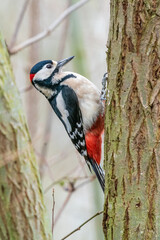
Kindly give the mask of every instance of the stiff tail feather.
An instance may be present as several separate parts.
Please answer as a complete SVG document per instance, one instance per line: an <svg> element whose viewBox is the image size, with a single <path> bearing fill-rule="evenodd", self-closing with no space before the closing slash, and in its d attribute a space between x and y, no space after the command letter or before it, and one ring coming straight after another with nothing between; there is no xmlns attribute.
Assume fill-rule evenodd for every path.
<svg viewBox="0 0 160 240"><path fill-rule="evenodd" d="M105 177L104 172L100 165L97 164L97 162L90 158L89 157L89 162L93 170L94 171L99 182L104 193L105 185Z"/></svg>

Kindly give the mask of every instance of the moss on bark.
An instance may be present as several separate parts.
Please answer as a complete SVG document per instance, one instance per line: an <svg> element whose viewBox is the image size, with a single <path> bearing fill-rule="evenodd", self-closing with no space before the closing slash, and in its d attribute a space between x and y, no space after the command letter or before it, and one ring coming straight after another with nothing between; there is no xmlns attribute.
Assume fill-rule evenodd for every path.
<svg viewBox="0 0 160 240"><path fill-rule="evenodd" d="M14 79L7 49L2 35L0 35L0 111L0 239L7 240L24 240L33 239L31 240L52 239L48 230L45 214L45 210L42 191L36 162L23 111L20 96L17 90Z"/></svg>

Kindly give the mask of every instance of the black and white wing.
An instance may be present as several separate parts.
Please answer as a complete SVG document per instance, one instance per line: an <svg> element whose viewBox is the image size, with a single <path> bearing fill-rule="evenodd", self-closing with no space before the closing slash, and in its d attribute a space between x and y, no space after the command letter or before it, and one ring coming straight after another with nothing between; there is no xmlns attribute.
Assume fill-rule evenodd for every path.
<svg viewBox="0 0 160 240"><path fill-rule="evenodd" d="M83 127L83 121L81 111L79 107L79 104L77 96L75 92L69 87L65 85L61 86L56 96L50 100L49 101L53 109L59 118L62 122L71 140L80 154L84 157L89 168L91 172L91 170L90 166L91 166L95 173L99 181L103 191L104 191L104 175L103 171L100 166L96 163L96 161L90 158L87 154L85 138Z"/></svg>
<svg viewBox="0 0 160 240"><path fill-rule="evenodd" d="M79 107L79 104L77 96L75 92L69 87L65 85L61 85L57 95L52 99L51 98L50 103L53 109L59 118L62 122L71 140L80 154L85 157L87 156L87 153L85 139L83 127L83 121L81 111Z"/></svg>

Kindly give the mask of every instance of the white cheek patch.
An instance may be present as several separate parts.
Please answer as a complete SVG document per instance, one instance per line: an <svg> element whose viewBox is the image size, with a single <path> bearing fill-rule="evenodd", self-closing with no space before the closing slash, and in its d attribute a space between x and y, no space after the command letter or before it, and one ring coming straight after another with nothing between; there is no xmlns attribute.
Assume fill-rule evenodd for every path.
<svg viewBox="0 0 160 240"><path fill-rule="evenodd" d="M62 96L62 92L60 92L57 97L56 99L57 107L62 116L62 118L64 122L67 129L67 131L69 134L72 130L70 123L68 120L69 113L68 112L66 109L66 106L64 100Z"/></svg>
<svg viewBox="0 0 160 240"><path fill-rule="evenodd" d="M54 70L54 68L49 69L44 66L41 70L36 73L33 79L42 80L43 81L45 79L49 78L52 73Z"/></svg>

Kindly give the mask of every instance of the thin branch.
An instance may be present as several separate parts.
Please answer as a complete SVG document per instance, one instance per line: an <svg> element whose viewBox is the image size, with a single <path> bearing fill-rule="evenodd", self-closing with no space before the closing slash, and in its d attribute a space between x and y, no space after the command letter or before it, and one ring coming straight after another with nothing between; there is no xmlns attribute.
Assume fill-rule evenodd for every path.
<svg viewBox="0 0 160 240"><path fill-rule="evenodd" d="M77 186L76 185L76 190L80 188L89 183L90 183L96 179L96 176L94 175L92 176L82 183Z"/></svg>
<svg viewBox="0 0 160 240"><path fill-rule="evenodd" d="M47 111L47 118L45 122L44 132L44 136L45 142L43 144L41 152L41 158L40 163L39 165L41 178L43 178L44 174L43 168L45 163L45 159L48 151L49 145L50 144L46 144L50 142L52 127L53 123L52 116L50 109L49 107ZM66 40L68 29L69 22L69 18L66 18L63 31L60 40L59 53L57 59L61 59L63 55L66 44ZM66 8L68 8L71 4L71 0L68 0Z"/></svg>
<svg viewBox="0 0 160 240"><path fill-rule="evenodd" d="M81 228L82 227L90 221L96 217L102 214L103 212L104 211L98 212L97 213L87 220L74 230L60 240L65 240L66 239L70 236L77 231L79 231Z"/></svg>
<svg viewBox="0 0 160 240"><path fill-rule="evenodd" d="M9 53L12 54L14 54L30 45L39 41L52 33L52 32L64 19L74 11L81 7L82 6L90 0L80 0L80 1L76 3L70 7L65 10L56 21L55 21L45 30L31 38L30 38L27 40L14 47L11 49L9 49Z"/></svg>
<svg viewBox="0 0 160 240"><path fill-rule="evenodd" d="M44 167L46 167L48 170L49 175L53 182L54 179L53 176L53 173L50 166L49 161L49 159L48 161L45 157L44 160L43 160L45 164ZM39 159L39 161L42 161L42 157L41 156L35 148L35 152ZM43 169L40 169L40 175L42 170Z"/></svg>
<svg viewBox="0 0 160 240"><path fill-rule="evenodd" d="M68 34L69 22L69 17L67 17L64 23L63 29L60 39L59 43L60 42L58 49L60 50L58 50L57 59L62 59L66 45L66 39ZM72 0L68 0L67 3L67 7L68 9L71 5Z"/></svg>
<svg viewBox="0 0 160 240"><path fill-rule="evenodd" d="M54 227L55 225L59 219L64 210L70 199L73 193L81 187L82 187L87 184L91 182L95 179L95 176L91 176L93 177L91 178L87 181L86 180L83 184L79 184L79 186L77 187L75 187L75 183L74 181L70 181L68 186L70 187L65 189L66 190L69 192L64 202L57 215L54 222Z"/></svg>
<svg viewBox="0 0 160 240"><path fill-rule="evenodd" d="M14 33L13 34L11 41L9 45L9 49L11 49L15 43L17 38L18 33L23 19L25 13L29 2L31 0L25 0L23 5L19 16L17 22Z"/></svg>
<svg viewBox="0 0 160 240"><path fill-rule="evenodd" d="M54 226L54 213L55 203L54 192L54 188L52 194L53 199L53 203L52 212L52 240L53 240L53 236Z"/></svg>
<svg viewBox="0 0 160 240"><path fill-rule="evenodd" d="M62 206L57 214L56 218L55 216L54 227L55 225L59 219L66 206L69 201L71 197L73 192L74 192L74 184L73 186L70 182L70 189L68 194Z"/></svg>
<svg viewBox="0 0 160 240"><path fill-rule="evenodd" d="M72 173L76 171L77 167L78 166L75 167L69 171L66 175L67 176L64 176L53 182L47 187L46 188L44 191L44 193L47 193L54 185L58 184L66 179L68 179L68 176L72 174Z"/></svg>
<svg viewBox="0 0 160 240"><path fill-rule="evenodd" d="M74 182L74 184L78 181L83 181L87 179L88 180L78 185L75 190L78 188L79 188L87 183L92 182L96 177L95 175L91 176L78 177L72 178L73 177L68 177L68 175L67 175L63 177L57 180L56 180L53 182L47 187L46 188L44 191L44 193L46 193L54 186L61 183L63 181Z"/></svg>
<svg viewBox="0 0 160 240"><path fill-rule="evenodd" d="M50 108L48 108L47 111L48 111L47 113L47 117L44 129L44 138L43 136L44 141L40 155L41 156L39 165L41 178L43 179L44 173L43 169L45 164L46 164L47 160L46 162L46 156L48 151L51 135L53 121L51 111L50 113Z"/></svg>

